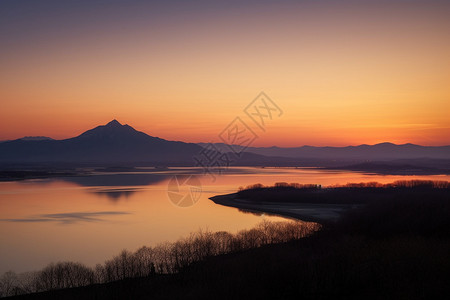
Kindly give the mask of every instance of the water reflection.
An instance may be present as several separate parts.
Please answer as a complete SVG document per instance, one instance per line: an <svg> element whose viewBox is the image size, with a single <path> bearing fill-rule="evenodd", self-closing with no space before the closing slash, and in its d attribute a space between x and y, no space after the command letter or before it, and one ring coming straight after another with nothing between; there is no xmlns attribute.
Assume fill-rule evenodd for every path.
<svg viewBox="0 0 450 300"><path fill-rule="evenodd" d="M93 191L91 192L95 193L100 196L106 196L109 200L113 202L117 202L122 199L122 200L127 199L133 194L142 190L135 188L110 188L102 189L104 188L100 188Z"/></svg>
<svg viewBox="0 0 450 300"><path fill-rule="evenodd" d="M216 205L207 198L220 194L235 192L239 187L257 183L272 185L277 182L295 182L327 185L375 181L386 183L404 179L450 180L450 176L391 176L371 175L353 172L329 171L310 169L276 168L245 168L241 167L228 169L214 181L208 175L200 177L203 192L198 202L188 208L180 208L173 204L168 197L167 189L170 178L175 175L199 174L201 169L184 168L128 174L118 173L102 173L92 176L80 176L0 183L0 274L11 269L19 272L39 269L53 261L78 261L92 266L105 260L125 249L132 251L144 245L152 246L162 242L178 240L201 228L213 231L227 231L233 233L250 228L264 220L278 221L284 218L262 214L242 213L238 209Z"/></svg>
<svg viewBox="0 0 450 300"><path fill-rule="evenodd" d="M15 222L23 222L27 223L42 222L54 222L62 224L73 224L79 222L97 222L106 221L108 220L104 217L113 216L127 215L131 212L117 211L105 211L101 212L75 212L65 213L47 214L43 214L26 218L10 219L0 219L0 221Z"/></svg>
<svg viewBox="0 0 450 300"><path fill-rule="evenodd" d="M67 182L75 183L81 186L91 187L92 186L107 186L105 187L114 186L144 186L156 184L165 180L172 175L162 174L113 174L107 174L87 176L81 176L61 177L60 179Z"/></svg>
<svg viewBox="0 0 450 300"><path fill-rule="evenodd" d="M155 185L166 180L173 175L165 174L149 174L145 173L127 174L122 174L110 173L108 174L101 174L89 176L83 176L65 177L59 178L63 181L78 184L76 185L87 187L100 187L95 189L90 189L89 191L100 196L106 196L110 201L115 202L127 199L133 194L143 190L135 187L143 187L151 185Z"/></svg>

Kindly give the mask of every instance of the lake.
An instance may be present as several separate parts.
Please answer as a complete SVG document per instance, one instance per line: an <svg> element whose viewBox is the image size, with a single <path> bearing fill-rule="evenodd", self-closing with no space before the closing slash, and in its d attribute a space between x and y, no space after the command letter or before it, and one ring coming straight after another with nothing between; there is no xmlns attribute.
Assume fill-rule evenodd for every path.
<svg viewBox="0 0 450 300"><path fill-rule="evenodd" d="M450 175L416 176L375 175L345 171L328 171L311 168L264 168L234 167L228 169L214 179L209 175L189 176L202 171L196 168L181 168L165 170L143 170L133 173L96 173L91 176L79 176L7 182L0 182L0 274L9 270L17 272L37 270L51 262L64 261L78 261L93 267L96 263L101 263L119 253L122 249L135 250L143 245L152 246L165 241L174 241L200 229L235 232L252 227L264 220L286 220L281 217L244 213L234 208L216 205L207 198L215 195L236 192L238 187L258 183L272 185L277 182L291 182L320 184L324 186L352 182L364 182L375 181L386 183L398 180L424 179L435 180L450 180ZM191 186L182 185L178 191L174 177L178 179L180 184L186 179L197 179ZM189 194L191 190L196 201L186 202L183 196Z"/></svg>

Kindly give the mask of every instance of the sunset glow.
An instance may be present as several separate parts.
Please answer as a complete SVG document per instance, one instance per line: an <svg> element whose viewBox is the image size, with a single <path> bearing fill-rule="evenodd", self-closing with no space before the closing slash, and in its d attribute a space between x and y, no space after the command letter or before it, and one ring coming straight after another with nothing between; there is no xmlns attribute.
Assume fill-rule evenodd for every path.
<svg viewBox="0 0 450 300"><path fill-rule="evenodd" d="M0 5L0 298L23 299L304 299L449 299L450 231L450 0L439 0L1 0Z"/></svg>
<svg viewBox="0 0 450 300"><path fill-rule="evenodd" d="M266 132L258 131L257 146L345 145L372 144L382 142L450 145L450 91L449 86L450 54L450 3L435 1L287 1L275 6L272 1L256 1L243 4L234 1L218 4L213 1L199 1L188 7L181 0L177 6L137 3L125 6L125 1L99 1L86 7L54 1L31 2L27 5L6 0L0 13L0 100L0 140L15 139L24 136L47 136L58 139L73 137L86 130L115 118L151 135L170 140L197 142L219 141L218 134L237 116L245 116L243 109L263 90L283 109L284 115L267 125Z"/></svg>

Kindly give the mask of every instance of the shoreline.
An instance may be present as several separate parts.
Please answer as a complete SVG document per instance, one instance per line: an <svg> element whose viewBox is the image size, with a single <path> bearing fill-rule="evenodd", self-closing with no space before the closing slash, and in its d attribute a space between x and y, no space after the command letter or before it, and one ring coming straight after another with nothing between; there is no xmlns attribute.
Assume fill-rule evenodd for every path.
<svg viewBox="0 0 450 300"><path fill-rule="evenodd" d="M341 215L343 213L350 209L355 207L356 204L331 204L323 203L325 204L305 203L291 203L281 202L277 203L271 202L258 202L258 203L236 198L237 193L233 193L229 194L219 195L208 198L216 204L240 209L272 214L283 217L294 218L302 221L322 223L336 221Z"/></svg>

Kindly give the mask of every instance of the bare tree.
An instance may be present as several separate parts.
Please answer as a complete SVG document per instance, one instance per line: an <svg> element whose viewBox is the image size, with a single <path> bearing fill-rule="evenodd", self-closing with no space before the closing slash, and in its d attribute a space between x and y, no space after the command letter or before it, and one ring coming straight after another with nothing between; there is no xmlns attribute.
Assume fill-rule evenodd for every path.
<svg viewBox="0 0 450 300"><path fill-rule="evenodd" d="M87 267L80 263L68 262L51 263L39 272L31 272L18 275L11 271L4 274L0 277L0 297L49 290L75 287L89 285L95 283L105 283L130 278L150 276L157 273L162 274L176 273L194 262L200 261L208 257L260 247L267 244L284 242L304 237L319 229L320 225L316 223L306 222L275 222L263 221L253 229L243 230L234 235L223 231L213 233L207 230L201 230L173 243L161 243L153 248L144 246L133 252L125 250L102 264L97 264L94 269Z"/></svg>

